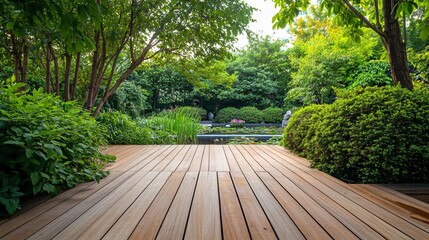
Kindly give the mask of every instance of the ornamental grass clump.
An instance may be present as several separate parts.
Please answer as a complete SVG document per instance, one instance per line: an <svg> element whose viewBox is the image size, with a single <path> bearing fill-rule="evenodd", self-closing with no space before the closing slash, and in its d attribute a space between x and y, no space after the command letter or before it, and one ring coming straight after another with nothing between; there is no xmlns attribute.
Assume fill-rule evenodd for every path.
<svg viewBox="0 0 429 240"><path fill-rule="evenodd" d="M200 127L200 114L194 111L187 108L178 108L173 110L161 112L159 115L146 119L145 124L153 128L157 128L169 131L175 134L178 144L195 143L197 142L197 137L198 131Z"/></svg>

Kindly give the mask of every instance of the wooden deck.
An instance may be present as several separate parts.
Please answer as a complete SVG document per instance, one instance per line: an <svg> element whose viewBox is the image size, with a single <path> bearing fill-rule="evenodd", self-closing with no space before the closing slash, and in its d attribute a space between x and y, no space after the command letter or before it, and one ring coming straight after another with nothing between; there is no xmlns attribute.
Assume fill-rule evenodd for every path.
<svg viewBox="0 0 429 240"><path fill-rule="evenodd" d="M348 185L319 171L308 167L308 162L277 146L259 145L171 145L167 146L112 146L105 151L118 156L117 162L108 167L112 173L99 183L85 183L41 203L7 220L0 220L0 239L193 239L429 239L429 205L379 185Z"/></svg>

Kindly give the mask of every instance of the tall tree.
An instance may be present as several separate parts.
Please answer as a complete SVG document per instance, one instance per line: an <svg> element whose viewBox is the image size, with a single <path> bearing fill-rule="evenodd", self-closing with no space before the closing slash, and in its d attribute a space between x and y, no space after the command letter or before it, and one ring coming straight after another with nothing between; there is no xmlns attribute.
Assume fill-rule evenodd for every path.
<svg viewBox="0 0 429 240"><path fill-rule="evenodd" d="M384 47L388 53L392 78L395 84L400 83L402 87L412 90L413 86L412 80L408 68L408 63L406 51L406 47L404 43L399 22L401 16L410 15L417 6L417 2L422 5L429 4L425 1L386 0L361 1L359 0L342 0L338 1L330 0L322 0L320 3L328 15L334 14L334 21L340 25L348 27L350 36L357 40L364 34L361 28L365 26L371 29L379 35L382 41ZM284 28L288 23L292 23L294 19L300 12L305 11L310 4L310 0L300 0L296 1L286 0L272 0L281 9L273 18L275 28Z"/></svg>
<svg viewBox="0 0 429 240"><path fill-rule="evenodd" d="M16 81L24 82L30 52L40 68L45 69L46 83L46 91L59 93L63 89L65 100L73 99L75 95L77 80L82 80L79 84L81 89L86 88L85 108L97 115L109 98L135 69L152 64L142 64L173 59L178 62L197 58L199 63L215 59L222 59L229 53L238 34L244 31L251 18L253 8L241 1L164 0L154 1L132 0L113 0L109 1L93 0L67 0L63 1L49 0L5 0L0 6L0 33L5 33L1 48L8 50L14 61ZM30 50L32 46L43 46L43 51L37 55ZM74 74L72 68L74 59Z"/></svg>
<svg viewBox="0 0 429 240"><path fill-rule="evenodd" d="M97 115L106 101L128 77L131 73L143 63L157 59L173 58L178 59L211 59L222 58L228 54L237 35L244 31L251 18L252 8L241 1L186 1L182 0L144 1L134 0L130 1L119 0L100 4L103 9L109 9L110 13L101 11L102 19L101 28L94 32L95 51L93 53L92 68L86 104L87 109ZM95 107L96 97L101 85L105 85L103 97Z"/></svg>

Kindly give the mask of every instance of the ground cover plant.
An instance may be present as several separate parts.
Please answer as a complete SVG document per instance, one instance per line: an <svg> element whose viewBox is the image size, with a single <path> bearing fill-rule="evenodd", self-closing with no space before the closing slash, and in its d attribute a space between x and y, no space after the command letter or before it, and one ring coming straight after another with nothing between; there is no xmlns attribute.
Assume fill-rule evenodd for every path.
<svg viewBox="0 0 429 240"><path fill-rule="evenodd" d="M311 106L294 114L284 133L284 145L312 160L312 166L349 182L378 183L408 183L429 182L429 91L427 86L417 86L413 92L399 87L379 87L360 88L355 90L338 92L338 99L331 105L327 105L323 108Z"/></svg>
<svg viewBox="0 0 429 240"><path fill-rule="evenodd" d="M12 215L20 206L21 199L42 193L57 194L63 189L70 188L81 182L94 180L98 181L109 173L102 170L105 163L111 160L111 156L104 155L100 152L99 147L106 144L105 133L97 124L94 118L90 117L88 112L82 110L81 106L75 102L63 102L57 97L50 94L45 94L40 90L29 93L17 91L24 85L17 84L0 87L0 196L0 215L7 213Z"/></svg>

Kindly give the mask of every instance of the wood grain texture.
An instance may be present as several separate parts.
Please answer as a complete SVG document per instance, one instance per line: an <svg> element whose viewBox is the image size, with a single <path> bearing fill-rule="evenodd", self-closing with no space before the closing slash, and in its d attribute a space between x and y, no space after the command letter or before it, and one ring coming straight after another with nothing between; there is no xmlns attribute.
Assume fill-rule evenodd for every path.
<svg viewBox="0 0 429 240"><path fill-rule="evenodd" d="M178 240L183 238L185 231L191 205L197 181L198 177L198 172L187 172L168 212L160 229L158 234L157 239L164 240L162 239Z"/></svg>
<svg viewBox="0 0 429 240"><path fill-rule="evenodd" d="M220 214L219 198L217 180L217 172L200 172L196 189L190 212L187 229L186 228L185 239L222 239L221 221Z"/></svg>
<svg viewBox="0 0 429 240"><path fill-rule="evenodd" d="M243 213L231 178L229 172L218 172L220 201L222 222L223 238L227 240L243 239L250 239L249 233Z"/></svg>
<svg viewBox="0 0 429 240"><path fill-rule="evenodd" d="M111 174L99 183L85 183L54 197L28 207L12 218L0 220L0 239L168 239L361 239L429 239L429 205L382 185L349 185L324 173L309 167L309 162L278 146L258 145L173 145L157 146L119 145L110 147L103 152L117 155L117 162L108 166ZM410 187L402 186L408 192Z"/></svg>

